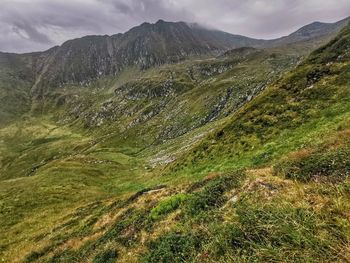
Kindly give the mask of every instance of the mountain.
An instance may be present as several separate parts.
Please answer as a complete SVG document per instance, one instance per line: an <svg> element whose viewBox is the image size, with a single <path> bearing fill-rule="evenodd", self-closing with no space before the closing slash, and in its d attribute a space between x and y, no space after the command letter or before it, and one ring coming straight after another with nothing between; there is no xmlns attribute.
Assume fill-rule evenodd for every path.
<svg viewBox="0 0 350 263"><path fill-rule="evenodd" d="M188 24L184 22L167 22L160 20L154 24L146 23L133 28L126 33L109 36L90 36L79 39L68 41L56 50L50 63L44 74L50 76L59 75L49 83L84 82L102 75L115 74L127 66L137 66L145 68L166 63L177 62L189 57L195 56L219 54L230 49L242 47L267 47L304 41L335 34L350 21L345 19L336 23L321 23L317 22L306 26L286 37L270 41L258 40L238 35L234 35L217 30L207 29L196 24ZM78 66L76 73L74 68Z"/></svg>
<svg viewBox="0 0 350 263"><path fill-rule="evenodd" d="M30 90L34 81L32 71L31 63L25 56L21 55L5 53L0 53L0 116L0 126L5 123L19 117L30 110L30 106L31 102L30 97Z"/></svg>
<svg viewBox="0 0 350 263"><path fill-rule="evenodd" d="M285 44L289 44L299 42L308 41L312 39L316 39L324 37L335 37L341 30L343 28L350 22L350 17L349 17L334 23L330 23L314 22L303 27L287 36L279 38L274 40L268 41L267 46L276 46Z"/></svg>
<svg viewBox="0 0 350 263"><path fill-rule="evenodd" d="M30 54L36 66L33 73L37 79L41 79L36 84L36 86L42 82L44 86L58 86L70 83L88 84L92 80L109 75L114 75L129 66L136 66L143 69L162 64L177 62L192 57L220 54L228 50L243 47L269 47L312 40L325 36L331 36L337 33L346 23L348 19L333 24L317 23L306 26L287 37L275 40L267 41L254 39L238 35L234 35L217 30L207 29L196 24L190 24L183 22L166 22L160 19L156 24L145 23L130 30L123 34L118 34L110 36L89 36L65 42L62 46L55 47L45 52Z"/></svg>
<svg viewBox="0 0 350 263"><path fill-rule="evenodd" d="M45 52L17 55L0 52L0 260L7 262L315 262L347 262L350 254L349 188L350 118L350 25L344 27L331 41L326 42L335 32L320 36L322 30L303 41L269 47L253 46L255 41L190 24L159 21L155 24L144 24L125 33L113 36L91 36L66 42Z"/></svg>
<svg viewBox="0 0 350 263"><path fill-rule="evenodd" d="M109 36L89 36L65 42L62 46L55 48L48 62L44 66L42 71L37 73L41 75L45 85L60 85L71 82L85 84L98 77L116 74L128 66L136 66L143 69L162 64L177 62L189 57L194 56L211 55L220 53L228 49L250 45L255 45L261 41L241 36L233 35L219 31L206 29L196 25L192 25L182 22L173 23L160 20L156 24L145 23L132 29L125 33Z"/></svg>
<svg viewBox="0 0 350 263"><path fill-rule="evenodd" d="M349 75L350 26L348 25L332 40L327 44L311 53L307 59L296 68L262 92L252 101L244 105L234 114L214 133L209 136L206 141L201 144L187 156L183 156L185 162L189 162L194 170L199 169L202 156L215 156L213 160L218 159L221 167L229 164L236 163L238 168L242 166L258 165L278 158L280 154L304 148L303 143L312 144L312 133L324 132L331 128L330 133L334 132L332 125L338 125L338 121L348 127L347 122L349 111ZM209 166L208 161L205 157L205 167ZM174 164L175 171L178 164ZM180 167L187 167L183 163Z"/></svg>

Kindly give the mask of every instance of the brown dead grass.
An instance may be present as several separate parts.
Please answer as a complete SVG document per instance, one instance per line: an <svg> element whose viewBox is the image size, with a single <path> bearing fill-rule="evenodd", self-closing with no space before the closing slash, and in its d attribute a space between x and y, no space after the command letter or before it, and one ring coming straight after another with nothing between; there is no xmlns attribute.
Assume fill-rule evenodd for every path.
<svg viewBox="0 0 350 263"><path fill-rule="evenodd" d="M104 228L109 225L110 225L116 221L118 217L122 215L126 210L126 208L120 208L116 214L115 211L113 211L101 217L95 224L93 228L93 230L103 229Z"/></svg>
<svg viewBox="0 0 350 263"><path fill-rule="evenodd" d="M83 246L85 244L90 241L94 241L98 239L98 238L102 236L103 232L98 232L83 238L75 238L70 240L62 246L60 250L58 248L58 251L62 250L71 249L77 250Z"/></svg>
<svg viewBox="0 0 350 263"><path fill-rule="evenodd" d="M222 175L221 173L213 172L214 173L210 173L203 179L206 180L212 180Z"/></svg>

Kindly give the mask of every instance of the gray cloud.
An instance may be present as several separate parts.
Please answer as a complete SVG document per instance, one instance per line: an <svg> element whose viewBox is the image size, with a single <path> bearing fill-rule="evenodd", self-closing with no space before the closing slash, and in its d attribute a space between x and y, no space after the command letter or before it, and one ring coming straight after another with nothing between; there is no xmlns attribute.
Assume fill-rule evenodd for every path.
<svg viewBox="0 0 350 263"><path fill-rule="evenodd" d="M52 42L48 36L42 33L41 33L34 27L30 24L23 22L19 21L15 21L13 24L13 32L23 38L34 42L45 44L52 44Z"/></svg>
<svg viewBox="0 0 350 263"><path fill-rule="evenodd" d="M184 6L177 5L176 1L166 0L130 0L126 1L120 0L111 0L105 1L101 0L101 2L108 2L111 4L120 12L131 17L132 18L137 21L154 21L160 19L166 19L170 21L180 21L187 20L193 18L192 12L186 10Z"/></svg>
<svg viewBox="0 0 350 263"><path fill-rule="evenodd" d="M91 34L113 34L124 31L143 22L154 22L159 19L171 21L180 21L197 22L207 26L217 28L232 33L246 35L259 38L272 38L285 35L308 23L315 21L336 21L350 15L350 0L244 0L200 0L67 0L0 0L0 50L11 52L26 52L47 49L54 45L60 44L66 40Z"/></svg>

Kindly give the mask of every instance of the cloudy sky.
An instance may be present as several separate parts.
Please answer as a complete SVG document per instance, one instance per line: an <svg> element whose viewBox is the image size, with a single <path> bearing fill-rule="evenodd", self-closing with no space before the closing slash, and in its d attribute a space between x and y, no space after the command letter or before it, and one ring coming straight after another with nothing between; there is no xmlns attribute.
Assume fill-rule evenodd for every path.
<svg viewBox="0 0 350 263"><path fill-rule="evenodd" d="M69 39L94 34L112 34L123 32L143 22L154 22L158 20L195 22L229 32L259 38L273 38L288 34L306 24L315 21L332 22L337 21L350 15L350 0L0 0L0 50L10 52L23 52L43 50L63 42Z"/></svg>

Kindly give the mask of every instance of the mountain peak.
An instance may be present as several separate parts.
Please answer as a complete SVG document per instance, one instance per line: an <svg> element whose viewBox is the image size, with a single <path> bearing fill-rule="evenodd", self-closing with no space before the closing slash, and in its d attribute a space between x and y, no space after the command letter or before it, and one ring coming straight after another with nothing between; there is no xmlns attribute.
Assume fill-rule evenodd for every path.
<svg viewBox="0 0 350 263"><path fill-rule="evenodd" d="M211 29L196 23L174 22L168 22L160 19L155 23L144 23L131 29L124 33L111 36L90 36L72 40L66 42L52 52L44 51L43 55L37 54L39 64L46 55L50 57L50 64L45 66L44 72L36 72L44 77L40 79L55 86L63 85L67 83L85 83L102 76L115 74L129 66L134 66L144 69L157 65L177 62L195 56L219 55L229 50L242 47L258 47L278 45L307 40L334 33L341 29L344 22L333 24L315 22L300 29L296 32L287 37L271 41L258 40L238 35L233 35L219 30Z"/></svg>
<svg viewBox="0 0 350 263"><path fill-rule="evenodd" d="M231 49L246 46L253 46L258 45L261 41L245 37L230 34L220 31L207 29L198 25L192 26L184 22L168 22L161 19L154 23L144 23L131 29L124 33L111 36L92 36L71 40L66 42L53 53L49 65L45 67L45 71L42 79L47 81L54 86L69 83L83 83L99 77L118 73L126 67L131 66L136 66L143 69L156 65L178 62L189 57L208 55L217 55Z"/></svg>
<svg viewBox="0 0 350 263"><path fill-rule="evenodd" d="M163 20L163 19L159 19L155 24L156 24L169 23Z"/></svg>

